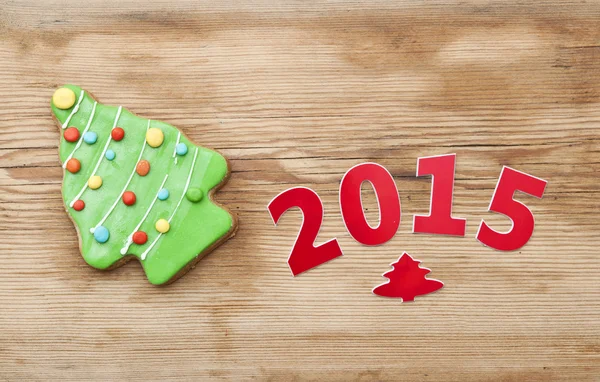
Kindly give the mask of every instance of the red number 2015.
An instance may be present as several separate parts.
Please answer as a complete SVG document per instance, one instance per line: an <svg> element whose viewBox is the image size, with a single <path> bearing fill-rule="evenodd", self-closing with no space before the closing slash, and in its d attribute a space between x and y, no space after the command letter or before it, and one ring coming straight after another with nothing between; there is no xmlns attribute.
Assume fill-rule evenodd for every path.
<svg viewBox="0 0 600 382"><path fill-rule="evenodd" d="M355 240L364 245L377 245L385 243L393 237L399 227L401 215L400 200L395 182L391 174L381 165L374 163L363 163L350 168L342 179L340 186L340 208L346 229ZM527 243L532 235L534 226L534 218L530 208L512 198L517 190L538 198L542 198L547 181L505 166L501 173L488 210L506 215L512 222L512 228L507 232L503 233L495 231L482 221L475 238L485 245L498 250L509 251L518 249ZM323 206L320 198L312 189L297 187L286 190L275 197L266 207L276 225L285 211L298 206L303 214L303 222L288 260L289 266L294 276L342 255L342 250L335 238L315 247L314 242L322 224L323 216ZM456 154L417 158L417 176L432 175L431 197L429 215L414 215L412 232L460 236L465 236L466 219L452 217L452 207ZM371 227L365 219L361 197L361 184L366 181L370 182L375 192L379 207L379 223L377 227Z"/></svg>

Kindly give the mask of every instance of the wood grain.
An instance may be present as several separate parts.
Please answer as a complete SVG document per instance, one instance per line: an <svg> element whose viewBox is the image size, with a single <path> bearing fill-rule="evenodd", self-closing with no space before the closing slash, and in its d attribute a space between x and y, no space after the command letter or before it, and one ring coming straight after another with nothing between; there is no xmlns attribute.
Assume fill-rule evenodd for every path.
<svg viewBox="0 0 600 382"><path fill-rule="evenodd" d="M599 1L493 2L403 1L301 2L291 1L213 2L152 0L30 1L0 0L0 165L0 380L229 380L496 381L600 381L600 180L600 5ZM57 153L59 133L50 115L49 99L54 89L64 83L75 83L96 94L103 103L123 105L139 115L175 124L199 144L218 149L232 161L232 178L216 198L237 212L240 222L238 235L204 259L185 277L164 289L150 286L136 261L109 273L92 270L79 256L74 228L63 210L60 194L62 172ZM366 160L386 165L397 181L404 215L396 238L381 247L364 247L352 240L342 224L337 200L339 181L348 168ZM508 165L550 181L543 199L517 195L535 212L537 228L530 242L518 252L500 253L480 245L473 237L482 218L498 229L510 227L506 218L486 211L502 165ZM298 210L288 212L275 229L265 207L278 192L293 186L310 186L322 196L326 215L318 242L337 237L346 255L294 279L285 262L302 218ZM417 156L453 153L458 153L454 206L454 215L467 218L467 237L459 238L411 234L412 214L427 213L430 179L414 177ZM403 251L408 251L432 270L431 276L446 283L441 291L406 304L373 296L370 291ZM375 223L378 214L371 190L364 190L367 219Z"/></svg>

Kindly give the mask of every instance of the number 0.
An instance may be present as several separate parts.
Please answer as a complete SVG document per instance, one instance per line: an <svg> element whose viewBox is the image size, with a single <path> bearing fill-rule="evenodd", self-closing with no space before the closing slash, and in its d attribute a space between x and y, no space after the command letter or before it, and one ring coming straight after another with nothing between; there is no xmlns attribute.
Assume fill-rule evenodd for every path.
<svg viewBox="0 0 600 382"><path fill-rule="evenodd" d="M401 209L398 191L394 180L390 173L381 165L374 163L362 163L350 169L342 179L340 187L340 208L345 225L351 236L361 244L370 245L377 245L387 242L395 235L400 223ZM361 197L361 186L364 181L369 181L373 187L378 201L380 218L378 226L373 228L368 223L364 215Z"/></svg>

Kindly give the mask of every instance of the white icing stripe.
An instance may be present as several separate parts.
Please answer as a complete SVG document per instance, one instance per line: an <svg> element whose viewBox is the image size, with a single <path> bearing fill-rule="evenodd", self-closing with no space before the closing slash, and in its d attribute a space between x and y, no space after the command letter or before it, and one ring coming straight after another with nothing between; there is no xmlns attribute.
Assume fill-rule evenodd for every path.
<svg viewBox="0 0 600 382"><path fill-rule="evenodd" d="M195 153L185 187L181 196L179 200L168 221L170 223L177 211L188 189L191 179L195 165L196 160L198 152L198 148L196 147ZM148 253L158 241L162 235L160 232L159 234L149 247L143 252L141 256L141 260L145 260Z"/></svg>
<svg viewBox="0 0 600 382"><path fill-rule="evenodd" d="M139 155L137 160L134 165L133 169L126 183L121 192L111 207L101 220L97 223L95 227L90 229L90 232L93 233L98 226L102 225L114 209L123 195L130 183L136 171L137 164L140 160L142 156L146 146L145 135L142 144L142 148ZM147 132L150 126L150 119L148 122L146 132Z"/></svg>
<svg viewBox="0 0 600 382"><path fill-rule="evenodd" d="M154 246L160 238L162 235L162 233L159 233L159 234L147 249L143 252L141 256L141 260L145 260L146 257L148 253Z"/></svg>
<svg viewBox="0 0 600 382"><path fill-rule="evenodd" d="M112 139L112 135L110 133L108 138L101 154L91 175L90 174L90 178L95 175L103 158ZM74 203L79 199L88 186L87 180L86 182L76 197L71 201L70 206L73 207ZM113 130L116 125L121 113L122 107L119 107L114 121ZM93 233L93 231L89 230Z"/></svg>
<svg viewBox="0 0 600 382"><path fill-rule="evenodd" d="M176 142L173 153L172 158L173 156L175 164L177 164L178 160L177 156L176 155L177 146L180 142L180 137L181 133L178 131L177 141Z"/></svg>
<svg viewBox="0 0 600 382"><path fill-rule="evenodd" d="M134 233L138 230L145 220L149 214L154 205L158 199L158 194L163 187L169 175L170 174L166 174L163 181L161 185L158 189L154 199L141 220L139 222L132 232L128 237L126 243L122 249L121 247L120 254L125 255L129 249L129 248L133 242L132 239Z"/></svg>
<svg viewBox="0 0 600 382"><path fill-rule="evenodd" d="M67 163L73 156L75 152L81 145L83 141L83 137L84 135L88 130L91 124L93 117L94 117L97 104L97 102L94 102L93 108L89 118L86 126L77 143L75 147L71 153L64 162L62 167L66 169Z"/></svg>
<svg viewBox="0 0 600 382"><path fill-rule="evenodd" d="M170 223L181 203L188 189L191 179L195 165L196 160L198 152L197 146L195 152L191 167L185 186L184 190L179 200L179 201L174 210L168 221Z"/></svg>
<svg viewBox="0 0 600 382"><path fill-rule="evenodd" d="M64 129L68 126L68 124L73 116L73 115L77 113L79 109L79 107L84 98L84 92L85 91L81 90L80 95L80 97L76 105L73 109L72 111L61 127Z"/></svg>

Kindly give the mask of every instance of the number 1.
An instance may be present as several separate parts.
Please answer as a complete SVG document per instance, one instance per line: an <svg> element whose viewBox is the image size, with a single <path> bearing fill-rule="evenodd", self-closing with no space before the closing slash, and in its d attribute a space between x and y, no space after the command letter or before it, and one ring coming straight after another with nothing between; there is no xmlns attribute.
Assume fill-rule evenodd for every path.
<svg viewBox="0 0 600 382"><path fill-rule="evenodd" d="M430 204L430 214L426 216L420 215L414 215L413 222L413 233L426 233L446 235L465 236L466 218L452 218L453 189L454 185L456 154L443 155L426 157L421 157L417 159L417 169L416 176L432 175L432 180Z"/></svg>

